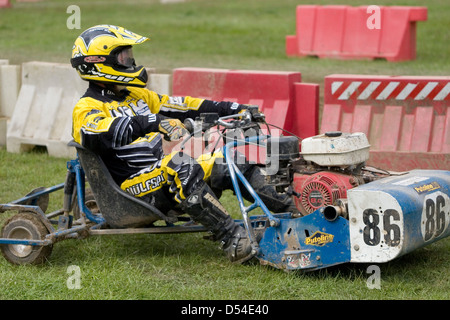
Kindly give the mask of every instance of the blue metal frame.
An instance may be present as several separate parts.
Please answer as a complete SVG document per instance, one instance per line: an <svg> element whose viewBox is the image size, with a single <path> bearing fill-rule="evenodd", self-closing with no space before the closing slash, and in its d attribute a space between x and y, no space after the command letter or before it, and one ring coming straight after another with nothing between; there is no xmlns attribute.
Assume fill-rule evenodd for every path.
<svg viewBox="0 0 450 320"><path fill-rule="evenodd" d="M43 246L51 245L57 241L69 238L80 238L82 233L86 236L85 232L87 231L89 235L115 234L160 233L176 233L199 232L204 232L207 230L202 226L190 225L187 223L183 225L171 225L158 227L121 229L116 230L99 230L106 223L102 216L93 214L85 204L85 174L78 159L67 161L67 167L68 171L75 174L77 201L80 211L89 221L94 223L94 225L88 225L85 223L75 226L68 225L60 227L59 222L49 220L51 216L64 214L63 209L50 213L46 215L37 204L37 199L42 196L65 188L65 182L39 191L6 204L0 204L0 214L4 212L13 210L30 212L36 214L46 227L49 233L44 240L0 238L0 244ZM31 200L31 205L22 204ZM58 224L58 228L54 228L53 224ZM60 216L60 218L68 218Z"/></svg>
<svg viewBox="0 0 450 320"><path fill-rule="evenodd" d="M77 226L59 229L54 228L49 218L53 213L46 215L37 204L37 199L42 196L65 188L65 182L36 192L32 194L13 201L7 204L0 204L0 213L5 211L14 210L31 212L36 214L48 229L49 233L44 240L24 239L18 239L0 238L0 244L6 244L19 245L17 244L36 246L43 246L50 245L64 237L78 237L77 233L85 231L89 229L99 229L105 222L101 216L95 215L85 206L85 177L84 172L80 164L78 159L67 161L67 168L70 173L75 173L76 180L77 202L81 212L85 215L85 217L96 225L89 227L85 224ZM26 205L22 204L31 200L31 205ZM56 214L62 214L63 210L59 210Z"/></svg>
<svg viewBox="0 0 450 320"><path fill-rule="evenodd" d="M64 183L62 183L57 185L56 185L36 192L31 195L25 196L21 198L14 201L10 202L10 204L20 204L30 200L36 200L43 195L51 193L61 189L64 188ZM37 203L33 203L33 201L32 202L32 205L34 205Z"/></svg>
<svg viewBox="0 0 450 320"><path fill-rule="evenodd" d="M223 148L224 154L229 171L235 193L237 197L243 218L243 223L247 231L255 254L259 253L259 247L253 229L250 225L248 214L251 211L259 207L263 210L264 214L268 217L271 226L278 226L280 222L279 218L274 217L267 207L257 194L234 162L233 160L232 151L234 147L245 145L251 143L257 143L262 145L262 141L266 140L270 136L254 136L246 138L243 140L235 140L226 144ZM239 185L238 178L244 186L249 191L255 202L246 208L243 197Z"/></svg>
<svg viewBox="0 0 450 320"><path fill-rule="evenodd" d="M243 218L241 222L247 231L251 242L254 256L263 264L270 265L280 269L293 270L299 269L312 270L326 267L350 261L350 246L348 221L340 216L335 221L328 221L324 217L320 209L311 214L300 218L293 218L292 213L272 214L236 165L233 160L232 151L234 147L255 143L262 147L267 145L263 142L271 136L250 136L242 140L235 140L226 144L223 149L225 157ZM239 180L252 196L255 202L246 208L239 185ZM255 230L259 224L263 226L263 234L258 244L256 240ZM264 216L248 216L248 213L258 207L262 209Z"/></svg>
<svg viewBox="0 0 450 320"><path fill-rule="evenodd" d="M101 216L95 215L89 210L85 204L85 174L83 169L78 159L74 160L68 161L67 166L69 171L75 173L76 180L77 196L77 203L80 210L89 220L97 224L104 224L105 220Z"/></svg>

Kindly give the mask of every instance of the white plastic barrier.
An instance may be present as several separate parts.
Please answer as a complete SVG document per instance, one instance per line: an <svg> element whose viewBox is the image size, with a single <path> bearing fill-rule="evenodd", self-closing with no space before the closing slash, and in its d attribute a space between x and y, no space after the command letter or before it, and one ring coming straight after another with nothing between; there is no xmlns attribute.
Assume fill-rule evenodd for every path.
<svg viewBox="0 0 450 320"><path fill-rule="evenodd" d="M75 157L75 148L70 148L66 145L71 139L71 118L73 106L87 88L87 83L79 78L69 64L59 64L43 62L28 62L22 64L22 83L18 98L7 131L7 151L17 153L29 150L35 146L46 146L49 155L60 157Z"/></svg>
<svg viewBox="0 0 450 320"><path fill-rule="evenodd" d="M17 153L29 150L36 146L45 146L50 156L75 158L75 149L66 145L72 140L71 132L72 128L72 110L75 104L84 93L88 85L87 81L83 81L69 64L62 64L43 62L28 62L22 64L22 82L19 94L9 123L7 127L7 135L6 139L7 151ZM171 94L171 82L172 76L167 74L154 74L154 69L147 69L149 76L148 88L162 94Z"/></svg>
<svg viewBox="0 0 450 320"><path fill-rule="evenodd" d="M9 65L9 60L0 60L0 146L5 146L6 144L7 125L13 113L14 108L20 88L20 84L21 80L20 75L20 66L16 65Z"/></svg>
<svg viewBox="0 0 450 320"><path fill-rule="evenodd" d="M171 95L172 93L172 75L170 74L158 74L149 72L149 80L147 86L147 88L160 94L164 94Z"/></svg>

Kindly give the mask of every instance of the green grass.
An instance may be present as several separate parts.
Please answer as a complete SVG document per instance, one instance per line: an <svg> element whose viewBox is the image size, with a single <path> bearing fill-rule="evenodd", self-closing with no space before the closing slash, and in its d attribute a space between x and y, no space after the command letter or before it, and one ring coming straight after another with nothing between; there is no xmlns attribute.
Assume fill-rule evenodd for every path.
<svg viewBox="0 0 450 320"><path fill-rule="evenodd" d="M82 240L69 240L55 244L50 261L42 266L13 266L0 258L0 299L203 299L236 299L301 300L330 299L334 300L387 299L449 300L450 296L450 275L448 269L450 258L450 239L443 240L381 266L381 289L368 289L366 283L369 276L366 272L368 265L346 264L310 273L293 272L289 273L254 263L247 265L231 265L216 244L202 239L202 234L185 234L180 235L145 235L97 236ZM68 63L73 42L81 30L67 30L67 5L76 4L81 8L81 29L102 23L118 24L151 38L151 42L135 48L135 56L140 64L156 68L157 72L168 72L177 67L203 67L268 70L300 71L304 82L322 83L325 75L338 73L405 75L449 75L450 67L449 53L450 3L444 0L414 1L395 1L396 5L428 5L428 21L417 23L417 60L392 64L384 60L362 61L304 58L288 58L285 54L285 36L295 33L295 5L312 3L305 0L196 0L183 3L163 5L156 1L65 1L49 0L32 3L13 2L13 8L0 10L0 59L9 59L11 65L34 60ZM11 154L0 148L0 203L11 201L21 197L35 187L49 186L63 182L66 174L65 159L53 158L42 152ZM81 289L67 289L68 269L72 264L81 268ZM236 201L231 193L227 192L222 199L226 207L237 217L238 212ZM55 194L51 199L49 210L57 210L62 204L62 196ZM340 2L355 5L368 4L365 0ZM379 0L378 5L393 5L392 1ZM335 4L330 1L313 1L318 4Z"/></svg>

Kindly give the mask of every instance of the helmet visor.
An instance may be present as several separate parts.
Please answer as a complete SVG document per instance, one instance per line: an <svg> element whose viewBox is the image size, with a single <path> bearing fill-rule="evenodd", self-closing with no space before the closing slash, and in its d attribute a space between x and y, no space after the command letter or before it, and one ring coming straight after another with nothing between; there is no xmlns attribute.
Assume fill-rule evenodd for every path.
<svg viewBox="0 0 450 320"><path fill-rule="evenodd" d="M135 61L133 56L132 47L130 46L126 46L128 47L125 47L116 54L118 64L126 68L132 68L136 66Z"/></svg>

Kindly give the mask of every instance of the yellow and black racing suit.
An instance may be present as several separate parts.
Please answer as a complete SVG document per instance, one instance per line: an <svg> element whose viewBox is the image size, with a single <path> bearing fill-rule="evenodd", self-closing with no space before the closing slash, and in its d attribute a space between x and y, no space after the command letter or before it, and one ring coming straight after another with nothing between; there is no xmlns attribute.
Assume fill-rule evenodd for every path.
<svg viewBox="0 0 450 320"><path fill-rule="evenodd" d="M160 120L166 117L178 119L182 121L187 118L194 118L201 113L213 112L223 116L237 113L242 110L243 105L231 102L219 102L186 96L182 97L173 97L158 94L145 88L129 87L121 91L119 95L91 81L89 88L73 109L73 137L76 142L100 155L115 181L124 190L137 197L142 197L167 186L170 192L175 194L173 198L179 203L189 194L188 190L199 180L205 180L209 177L214 161L210 156L207 161L195 160L179 152L175 152L168 155L163 154L162 141L162 136L159 131Z"/></svg>
<svg viewBox="0 0 450 320"><path fill-rule="evenodd" d="M245 106L231 102L220 102L190 97L173 97L158 94L145 88L128 87L117 94L91 81L89 88L73 109L73 137L76 142L101 156L116 183L125 191L150 203L162 211L168 212L177 206L195 221L200 223L213 233L213 240L221 241L225 252L232 262L244 262L253 256L251 244L246 230L234 221L219 201L213 190L206 181L219 186L223 191L232 185L225 165L216 165L216 157L224 157L220 152L194 159L182 152L173 152L167 155L163 153L162 138L159 129L163 117L179 119L194 118L200 114L213 112L221 116L239 113ZM278 194L274 188L267 185L258 167L245 164L249 181L272 209L282 210L292 205L292 201L288 195Z"/></svg>

